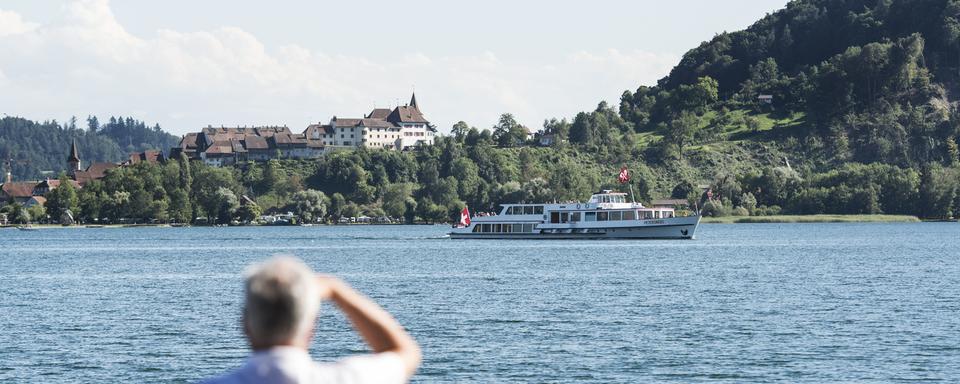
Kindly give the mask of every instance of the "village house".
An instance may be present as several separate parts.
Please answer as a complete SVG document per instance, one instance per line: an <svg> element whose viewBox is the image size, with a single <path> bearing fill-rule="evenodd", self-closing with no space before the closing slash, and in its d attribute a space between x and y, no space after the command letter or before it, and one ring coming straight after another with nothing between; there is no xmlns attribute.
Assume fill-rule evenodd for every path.
<svg viewBox="0 0 960 384"><path fill-rule="evenodd" d="M162 151L148 151L130 154L127 160L122 163L100 162L93 163L83 169L76 142L73 141L67 160L68 167L66 172L70 183L75 189L79 189L90 182L104 178L108 170L125 166L131 166L141 162L160 163L166 161ZM62 182L58 179L47 179L40 181L33 181L13 182L12 173L8 171L5 182L0 186L0 207L10 202L29 207L35 205L45 205L46 200L45 195L49 192L59 187Z"/></svg>

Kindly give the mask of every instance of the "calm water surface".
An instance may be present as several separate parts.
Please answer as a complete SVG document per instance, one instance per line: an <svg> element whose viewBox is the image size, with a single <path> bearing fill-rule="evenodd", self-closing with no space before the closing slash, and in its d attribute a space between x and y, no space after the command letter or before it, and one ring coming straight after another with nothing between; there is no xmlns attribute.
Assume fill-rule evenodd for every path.
<svg viewBox="0 0 960 384"><path fill-rule="evenodd" d="M385 226L258 228L173 228L0 230L0 382L193 382L241 365L248 352L239 325L242 269L248 264L276 253L299 255L317 270L338 274L390 310L423 346L425 361L415 382L715 382L960 381L960 225L953 223L920 224L781 224L703 225L695 241L494 241L445 239L446 226ZM325 304L311 354L320 361L365 350L341 315Z"/></svg>

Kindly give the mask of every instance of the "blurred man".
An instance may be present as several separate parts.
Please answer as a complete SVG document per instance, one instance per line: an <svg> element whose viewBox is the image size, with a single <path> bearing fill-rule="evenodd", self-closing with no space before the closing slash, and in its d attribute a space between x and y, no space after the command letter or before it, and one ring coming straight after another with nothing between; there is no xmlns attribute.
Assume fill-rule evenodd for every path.
<svg viewBox="0 0 960 384"><path fill-rule="evenodd" d="M289 257L275 257L262 264L254 266L247 272L243 318L244 331L253 351L252 355L244 366L224 376L208 381L213 383L406 383L415 372L421 361L419 346L396 320L377 304L334 277L317 275L300 260ZM315 363L307 354L322 299L332 301L345 313L357 331L375 353L348 357L333 363Z"/></svg>

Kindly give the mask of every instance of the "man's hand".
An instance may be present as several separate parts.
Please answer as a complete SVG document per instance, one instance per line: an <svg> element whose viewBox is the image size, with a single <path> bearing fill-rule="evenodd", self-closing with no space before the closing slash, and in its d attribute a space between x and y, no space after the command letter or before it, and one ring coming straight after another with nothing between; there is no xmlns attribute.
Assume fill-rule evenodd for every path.
<svg viewBox="0 0 960 384"><path fill-rule="evenodd" d="M325 301L332 300L338 287L343 286L343 282L335 276L329 275L318 274L317 279L317 284L319 292L320 298Z"/></svg>

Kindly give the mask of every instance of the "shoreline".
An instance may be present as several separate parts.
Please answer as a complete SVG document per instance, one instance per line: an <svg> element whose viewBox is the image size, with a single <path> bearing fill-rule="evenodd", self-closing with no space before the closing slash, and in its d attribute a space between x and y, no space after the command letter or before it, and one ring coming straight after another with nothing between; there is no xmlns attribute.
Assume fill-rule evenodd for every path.
<svg viewBox="0 0 960 384"><path fill-rule="evenodd" d="M720 224L768 223L916 223L923 222L918 217L909 215L888 215L878 214L874 215L868 214L859 215L827 214L816 214L814 215L782 215L760 216L740 216L706 217L702 218L701 223Z"/></svg>

